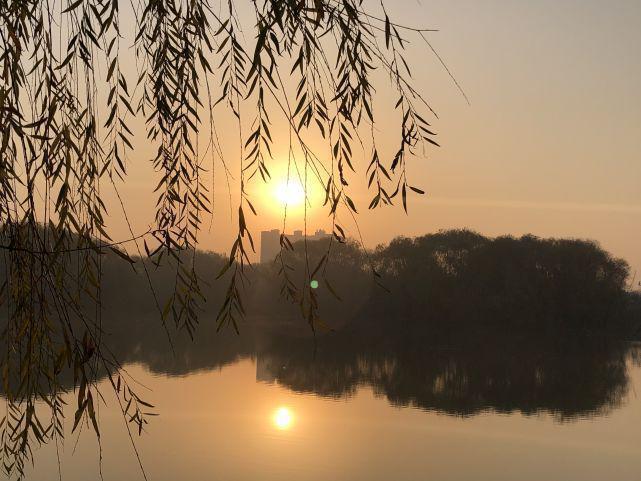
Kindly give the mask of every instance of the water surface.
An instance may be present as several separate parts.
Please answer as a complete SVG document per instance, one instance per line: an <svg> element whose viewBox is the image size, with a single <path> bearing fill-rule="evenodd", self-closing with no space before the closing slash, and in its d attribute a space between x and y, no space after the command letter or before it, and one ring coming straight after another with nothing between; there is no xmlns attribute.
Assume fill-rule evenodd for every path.
<svg viewBox="0 0 641 481"><path fill-rule="evenodd" d="M340 349L340 340L319 343L315 348L310 339L284 339L247 346L243 337L225 343L203 340L170 356L140 341L129 352L128 373L140 383L139 393L154 404L157 414L142 437L134 436L148 479L160 481L251 480L493 480L641 480L641 404L636 394L641 388L641 369L632 361L633 350L605 343L572 343L573 348L514 342L500 347L483 342L474 348L445 344L399 349L390 346L364 349L350 341L348 349ZM144 479L108 384L101 383L107 404L100 407L101 450L91 429L85 428L79 443L70 435L60 453L62 478L69 481L99 479L119 481ZM35 453L36 464L26 479L50 480L58 476L56 448L49 444Z"/></svg>

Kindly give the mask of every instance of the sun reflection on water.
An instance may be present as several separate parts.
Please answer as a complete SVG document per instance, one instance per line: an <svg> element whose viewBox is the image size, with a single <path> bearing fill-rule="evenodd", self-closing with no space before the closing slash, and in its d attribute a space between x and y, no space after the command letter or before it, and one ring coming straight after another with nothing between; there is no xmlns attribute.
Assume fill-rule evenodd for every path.
<svg viewBox="0 0 641 481"><path fill-rule="evenodd" d="M293 415L290 409L286 407L280 407L273 413L273 422L276 428L280 430L287 430L292 426L293 422Z"/></svg>

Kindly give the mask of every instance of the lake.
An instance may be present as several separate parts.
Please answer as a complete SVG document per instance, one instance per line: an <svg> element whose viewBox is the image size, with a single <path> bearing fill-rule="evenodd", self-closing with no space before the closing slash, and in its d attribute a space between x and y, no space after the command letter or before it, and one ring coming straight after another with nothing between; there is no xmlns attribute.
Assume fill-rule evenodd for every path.
<svg viewBox="0 0 641 481"><path fill-rule="evenodd" d="M156 406L146 433L133 436L149 481L346 480L547 480L582 481L610 479L641 480L641 383L635 345L624 349L599 342L573 349L510 342L501 348L483 343L474 348L441 344L415 349L340 347L339 341L313 343L309 339L290 338L246 348L243 335L228 342L199 339L196 344L182 343L173 354L140 341L128 350L126 371L136 382L139 395ZM107 405L100 404L101 450L90 427L84 426L78 443L76 434L68 436L59 451L62 478L68 481L100 479L115 480L144 480L109 383L100 383ZM48 445L35 451L35 467L28 469L27 479L47 481L58 477L56 446ZM74 420L72 410L67 415L68 433Z"/></svg>

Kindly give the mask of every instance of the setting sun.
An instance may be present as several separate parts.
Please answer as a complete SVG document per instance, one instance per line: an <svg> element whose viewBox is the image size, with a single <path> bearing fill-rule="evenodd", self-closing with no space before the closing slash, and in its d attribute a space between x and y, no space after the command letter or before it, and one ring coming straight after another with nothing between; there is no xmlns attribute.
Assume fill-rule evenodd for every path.
<svg viewBox="0 0 641 481"><path fill-rule="evenodd" d="M305 191L299 180L289 179L283 179L276 185L275 194L280 203L289 207L295 207L303 203L305 199Z"/></svg>
<svg viewBox="0 0 641 481"><path fill-rule="evenodd" d="M288 408L284 407L279 407L276 411L273 416L273 420L274 424L277 428L281 430L285 430L290 428L293 422L293 416L291 412Z"/></svg>

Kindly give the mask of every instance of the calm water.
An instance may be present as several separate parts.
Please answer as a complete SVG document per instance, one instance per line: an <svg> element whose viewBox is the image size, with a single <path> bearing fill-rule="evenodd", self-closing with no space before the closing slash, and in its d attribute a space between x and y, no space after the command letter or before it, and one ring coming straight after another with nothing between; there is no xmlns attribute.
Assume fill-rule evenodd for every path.
<svg viewBox="0 0 641 481"><path fill-rule="evenodd" d="M243 346L234 346L223 356L207 342L178 352L173 362L166 361L167 354L140 344L130 350L128 372L145 387L138 390L155 405L160 417L153 418L146 434L135 439L149 479L158 481L341 480L593 480L615 479L620 481L641 479L641 403L636 394L641 391L641 369L632 362L631 352L591 352L583 358L578 354L513 355L493 348L490 355L443 349L387 354L367 352L339 354L336 345L312 354L309 342L293 341L280 347L246 353ZM102 384L108 406L99 407L102 430L102 473L105 480L143 480L108 385ZM76 446L76 436L69 436L61 453L62 477L69 481L99 479L99 449L92 431L86 428ZM27 479L48 481L57 477L56 449L48 445L36 452L36 464Z"/></svg>

